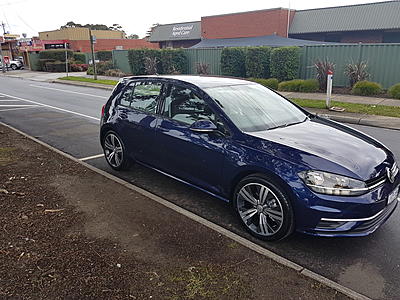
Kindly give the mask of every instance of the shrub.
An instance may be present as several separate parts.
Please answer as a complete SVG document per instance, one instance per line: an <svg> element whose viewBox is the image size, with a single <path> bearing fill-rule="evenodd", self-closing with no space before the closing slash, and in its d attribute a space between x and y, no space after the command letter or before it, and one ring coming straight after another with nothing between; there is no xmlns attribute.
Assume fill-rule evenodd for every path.
<svg viewBox="0 0 400 300"><path fill-rule="evenodd" d="M112 51L108 50L104 50L102 51L97 51L96 54L96 58L100 61L111 61L112 59Z"/></svg>
<svg viewBox="0 0 400 300"><path fill-rule="evenodd" d="M87 71L88 67L88 64L71 64L70 67L71 71L74 72L82 72Z"/></svg>
<svg viewBox="0 0 400 300"><path fill-rule="evenodd" d="M86 55L83 53L75 53L77 52L73 53L73 60L74 60L76 64L86 64Z"/></svg>
<svg viewBox="0 0 400 300"><path fill-rule="evenodd" d="M188 63L186 55L182 49L164 49L162 50L154 50L160 53L160 63L158 71L159 74L182 74L187 73Z"/></svg>
<svg viewBox="0 0 400 300"><path fill-rule="evenodd" d="M293 92L297 92L300 91L300 86L303 84L304 80L296 79L293 80L280 82L278 86L278 90L281 91Z"/></svg>
<svg viewBox="0 0 400 300"><path fill-rule="evenodd" d="M400 99L400 83L399 83L397 84L396 84L389 88L389 92L388 90L390 96L397 99Z"/></svg>
<svg viewBox="0 0 400 300"><path fill-rule="evenodd" d="M65 72L66 70L66 66L65 62L57 61L53 62L46 62L45 65L45 71L50 72ZM72 66L68 65L68 71L71 71L71 67Z"/></svg>
<svg viewBox="0 0 400 300"><path fill-rule="evenodd" d="M327 58L323 60L318 59L315 61L314 66L316 73L316 77L319 83L319 86L320 90L326 90L327 86L327 77L328 71L330 71L334 72L335 64L331 62L327 59Z"/></svg>
<svg viewBox="0 0 400 300"><path fill-rule="evenodd" d="M270 61L271 47L248 47L245 56L245 62L246 76L256 78L270 78Z"/></svg>
<svg viewBox="0 0 400 300"><path fill-rule="evenodd" d="M49 50L41 51L39 54L39 59L43 59L57 61L65 62L65 50L61 49L59 50ZM73 58L74 53L70 50L67 50L68 59Z"/></svg>
<svg viewBox="0 0 400 300"><path fill-rule="evenodd" d="M358 81L354 86L352 90L352 93L356 95L361 95L365 96L376 95L382 92L382 88L381 85L375 82L365 81Z"/></svg>
<svg viewBox="0 0 400 300"><path fill-rule="evenodd" d="M157 65L159 61L157 57L145 57L144 60L145 72L150 75L157 74Z"/></svg>
<svg viewBox="0 0 400 300"><path fill-rule="evenodd" d="M228 48L223 48L221 55L221 71L223 75L230 76L241 77L245 77L246 74L245 63L246 48L240 47L232 47Z"/></svg>
<svg viewBox="0 0 400 300"><path fill-rule="evenodd" d="M271 89L276 90L278 89L278 85L279 83L277 79L275 78L264 79L262 78L250 78L249 80L253 81Z"/></svg>
<svg viewBox="0 0 400 300"><path fill-rule="evenodd" d="M105 73L106 76L119 77L124 77L128 75L129 74L127 74L123 72L119 69L108 69L110 70L106 70Z"/></svg>
<svg viewBox="0 0 400 300"><path fill-rule="evenodd" d="M128 58L131 70L133 75L141 75L146 74L145 63L147 57L151 59L155 58L158 60L157 67L157 74L171 74L186 73L187 69L187 59L185 54L182 49L165 49L161 50L151 49L133 49L128 51Z"/></svg>
<svg viewBox="0 0 400 300"><path fill-rule="evenodd" d="M96 70L98 75L105 75L105 73L106 71L114 68L114 66L112 62L110 61L106 61L108 62L102 62L96 63ZM92 65L88 67L87 72L88 75L93 75L94 73L93 67Z"/></svg>
<svg viewBox="0 0 400 300"><path fill-rule="evenodd" d="M315 79L310 79L308 80L303 80L299 87L299 92L309 92L307 93L315 92L319 90L319 84L317 80Z"/></svg>
<svg viewBox="0 0 400 300"><path fill-rule="evenodd" d="M207 75L211 72L210 71L209 69L210 65L206 63L205 63L200 62L196 63L196 73L202 75Z"/></svg>
<svg viewBox="0 0 400 300"><path fill-rule="evenodd" d="M345 68L345 75L349 78L350 86L353 87L355 83L359 82L360 81L364 81L368 79L370 75L366 70L368 65L364 62L360 62L358 63L351 63L346 65Z"/></svg>
<svg viewBox="0 0 400 300"><path fill-rule="evenodd" d="M271 52L271 58L270 65L271 77L277 78L279 81L290 80L294 79L298 76L300 65L300 52L298 47L283 47L279 48L274 48Z"/></svg>

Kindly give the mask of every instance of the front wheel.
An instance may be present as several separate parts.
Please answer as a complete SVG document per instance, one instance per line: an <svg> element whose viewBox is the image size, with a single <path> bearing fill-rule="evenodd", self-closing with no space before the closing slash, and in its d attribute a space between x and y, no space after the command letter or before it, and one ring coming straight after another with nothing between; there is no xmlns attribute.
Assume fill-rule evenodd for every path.
<svg viewBox="0 0 400 300"><path fill-rule="evenodd" d="M17 65L13 64L10 65L12 66L10 66L12 70L16 70L17 69Z"/></svg>
<svg viewBox="0 0 400 300"><path fill-rule="evenodd" d="M104 136L102 143L104 153L107 163L115 170L128 170L131 164L124 145L121 138L113 131L108 131Z"/></svg>
<svg viewBox="0 0 400 300"><path fill-rule="evenodd" d="M253 235L260 239L270 241L279 240L288 236L293 232L294 226L294 213L287 193L273 180L261 174L248 176L241 180L235 189L233 203L235 209L245 228Z"/></svg>

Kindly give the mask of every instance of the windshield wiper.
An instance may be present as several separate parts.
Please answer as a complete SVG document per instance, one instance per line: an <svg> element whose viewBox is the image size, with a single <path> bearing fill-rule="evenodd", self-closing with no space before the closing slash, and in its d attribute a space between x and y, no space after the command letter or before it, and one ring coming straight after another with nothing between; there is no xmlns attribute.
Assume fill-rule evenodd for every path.
<svg viewBox="0 0 400 300"><path fill-rule="evenodd" d="M304 120L296 122L291 123L287 123L280 125L268 128L268 130L270 130L274 129L287 127L293 125L302 123L308 120L309 118L307 115L306 118Z"/></svg>

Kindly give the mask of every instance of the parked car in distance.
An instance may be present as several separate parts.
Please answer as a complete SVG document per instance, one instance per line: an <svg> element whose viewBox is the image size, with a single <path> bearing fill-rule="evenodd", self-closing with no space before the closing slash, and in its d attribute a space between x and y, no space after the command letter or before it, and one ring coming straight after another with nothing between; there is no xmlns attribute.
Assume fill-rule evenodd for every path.
<svg viewBox="0 0 400 300"><path fill-rule="evenodd" d="M256 83L238 79L206 76L144 76L123 78L114 89L101 114L100 140L108 164L115 170L127 169L135 162L145 165L208 193L222 200L231 202L244 227L253 235L263 240L277 240L287 237L294 231L319 236L364 236L373 232L388 219L398 205L400 177L399 170L392 152L379 142L357 130L307 112L275 92Z"/></svg>
<svg viewBox="0 0 400 300"><path fill-rule="evenodd" d="M11 68L13 70L21 69L23 66L22 62L19 60L8 60L8 62L4 65L8 68ZM0 56L0 71L3 67L3 61Z"/></svg>

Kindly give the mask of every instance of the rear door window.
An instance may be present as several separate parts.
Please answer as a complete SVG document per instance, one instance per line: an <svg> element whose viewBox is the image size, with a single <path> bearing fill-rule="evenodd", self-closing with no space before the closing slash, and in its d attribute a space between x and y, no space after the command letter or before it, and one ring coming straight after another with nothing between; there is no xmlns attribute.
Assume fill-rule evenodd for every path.
<svg viewBox="0 0 400 300"><path fill-rule="evenodd" d="M144 82L136 82L129 85L123 92L120 98L120 105L140 110L151 113L155 113L158 101L161 93L162 87L162 83L158 82L150 82L146 81Z"/></svg>

